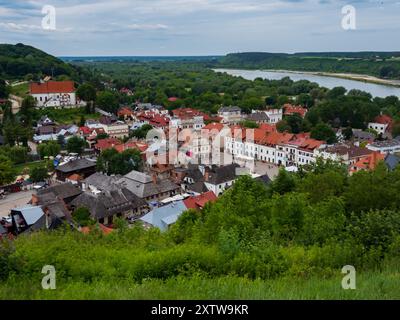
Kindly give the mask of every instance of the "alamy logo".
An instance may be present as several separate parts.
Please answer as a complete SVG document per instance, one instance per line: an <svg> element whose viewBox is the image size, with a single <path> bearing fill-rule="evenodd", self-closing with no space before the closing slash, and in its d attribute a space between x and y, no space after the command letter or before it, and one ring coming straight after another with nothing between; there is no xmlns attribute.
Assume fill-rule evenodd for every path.
<svg viewBox="0 0 400 320"><path fill-rule="evenodd" d="M43 290L55 290L56 288L56 272L55 267L50 265L47 265L42 268L42 274L46 274L47 275L42 278L42 282L41 282Z"/></svg>
<svg viewBox="0 0 400 320"><path fill-rule="evenodd" d="M42 28L45 30L56 30L56 10L54 6L49 5L45 5L42 9L42 14L44 14L45 15L42 20Z"/></svg>
<svg viewBox="0 0 400 320"><path fill-rule="evenodd" d="M355 30L356 28L356 10L354 6L350 5L347 5L342 8L342 14L345 16L342 18L342 22L341 24L343 29L346 30Z"/></svg>
<svg viewBox="0 0 400 320"><path fill-rule="evenodd" d="M355 290L356 288L356 271L355 267L350 265L347 265L342 268L342 273L345 274L347 274L343 277L342 282L342 288L345 290L350 290L348 289Z"/></svg>

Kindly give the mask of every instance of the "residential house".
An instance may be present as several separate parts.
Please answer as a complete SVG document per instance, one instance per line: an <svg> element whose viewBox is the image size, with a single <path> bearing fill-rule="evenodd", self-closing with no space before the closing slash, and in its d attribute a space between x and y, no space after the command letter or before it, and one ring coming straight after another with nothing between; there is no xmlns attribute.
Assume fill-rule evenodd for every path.
<svg viewBox="0 0 400 320"><path fill-rule="evenodd" d="M141 218L139 219L148 227L154 227L158 228L162 231L166 231L172 224L176 223L178 219L187 209L183 201L177 201L179 202L174 202L164 206L156 208Z"/></svg>
<svg viewBox="0 0 400 320"><path fill-rule="evenodd" d="M396 155L392 154L387 154L384 161L386 165L390 171L393 171L399 166L400 162L400 157Z"/></svg>
<svg viewBox="0 0 400 320"><path fill-rule="evenodd" d="M285 116L289 116L295 114L297 114L304 118L308 111L307 109L301 106L297 106L289 104L285 104L283 107Z"/></svg>
<svg viewBox="0 0 400 320"><path fill-rule="evenodd" d="M315 155L317 157L319 157L325 160L329 160L339 162L344 164L348 166L352 166L363 158L370 155L372 151L366 148L359 147L351 144L337 144L332 146L324 146L321 148L316 150Z"/></svg>
<svg viewBox="0 0 400 320"><path fill-rule="evenodd" d="M396 153L400 152L400 137L396 137L398 138L381 141L376 141L373 143L367 145L366 147L370 150L374 151L378 151L382 153Z"/></svg>
<svg viewBox="0 0 400 320"><path fill-rule="evenodd" d="M378 152L372 152L372 153L362 158L351 166L348 173L352 174L356 172L374 170L379 163L385 160L385 155Z"/></svg>
<svg viewBox="0 0 400 320"><path fill-rule="evenodd" d="M80 207L84 207L88 209L92 218L98 221L100 224L111 225L116 217L123 218L138 217L142 215L147 206L146 202L138 197L126 188L120 186L116 185L111 185L105 190L98 192L85 191L79 196L71 202L71 206L75 209Z"/></svg>
<svg viewBox="0 0 400 320"><path fill-rule="evenodd" d="M13 233L16 235L23 233L27 231L34 231L39 230L45 228L46 224L46 219L45 214L41 207L39 206L25 205L27 206L11 209L12 227Z"/></svg>
<svg viewBox="0 0 400 320"><path fill-rule="evenodd" d="M48 115L43 115L37 122L37 127L52 125L55 125L54 121L47 116Z"/></svg>
<svg viewBox="0 0 400 320"><path fill-rule="evenodd" d="M94 147L99 153L105 150L110 149L123 144L120 139L114 138L105 138L107 139L102 139L98 140Z"/></svg>
<svg viewBox="0 0 400 320"><path fill-rule="evenodd" d="M85 126L91 129L104 129L104 125L98 121L91 119L89 119L85 121Z"/></svg>
<svg viewBox="0 0 400 320"><path fill-rule="evenodd" d="M241 108L236 106L230 106L228 107L221 107L218 112L218 116L222 118L222 123L233 125L236 125L240 123L243 119L241 112Z"/></svg>
<svg viewBox="0 0 400 320"><path fill-rule="evenodd" d="M119 109L117 114L119 119L123 119L125 121L133 121L134 119L134 114L133 110L129 107L126 106Z"/></svg>
<svg viewBox="0 0 400 320"><path fill-rule="evenodd" d="M121 178L117 183L125 187L136 195L140 198L150 202L153 201L160 201L164 199L175 195L180 192L181 188L170 180L168 179L158 179L155 175L151 176L141 172L136 171L132 171L126 175Z"/></svg>
<svg viewBox="0 0 400 320"><path fill-rule="evenodd" d="M262 112L253 110L254 111L245 118L246 120L254 122L258 124L266 124L271 122L269 121L271 121L266 112Z"/></svg>
<svg viewBox="0 0 400 320"><path fill-rule="evenodd" d="M181 129L188 129L201 130L205 126L204 119L206 114L198 110L190 108L182 108L173 110L174 118L171 119L171 126Z"/></svg>
<svg viewBox="0 0 400 320"><path fill-rule="evenodd" d="M221 195L222 193L233 185L238 176L236 171L240 166L236 164L231 164L229 165L217 167L217 166L208 167L201 169L204 174L204 184L208 190L213 192L217 196Z"/></svg>
<svg viewBox="0 0 400 320"><path fill-rule="evenodd" d="M390 116L381 114L368 124L368 128L371 129L375 130L378 134L383 135L390 132L392 128L393 120Z"/></svg>
<svg viewBox="0 0 400 320"><path fill-rule="evenodd" d="M355 143L359 143L358 144L367 142L368 143L373 143L376 138L375 134L371 132L364 131L360 129L353 129L352 132L353 132L353 136L352 138Z"/></svg>
<svg viewBox="0 0 400 320"><path fill-rule="evenodd" d="M32 195L31 203L35 205L44 205L57 199L62 201L68 206L71 202L73 200L83 192L77 186L70 183L64 183L62 184L57 184L40 190L35 194Z"/></svg>
<svg viewBox="0 0 400 320"><path fill-rule="evenodd" d="M199 195L190 197L184 200L183 201L187 209L189 209L200 210L204 208L207 203L212 202L210 203L217 201L217 196L212 191L208 191Z"/></svg>
<svg viewBox="0 0 400 320"><path fill-rule="evenodd" d="M129 126L123 122L119 121L116 122L108 125L105 125L104 127L105 133L107 133L109 137L116 138L124 138L129 136Z"/></svg>
<svg viewBox="0 0 400 320"><path fill-rule="evenodd" d="M204 208L207 203L211 202L215 202L217 198L213 192L210 191L203 194L196 196L190 197L184 200L176 201L161 207L156 208L151 211L140 219L147 227L154 227L158 228L162 231L166 231L173 224L178 220L182 213L190 209L196 210L200 210Z"/></svg>
<svg viewBox="0 0 400 320"><path fill-rule="evenodd" d="M276 124L282 120L283 118L283 109L270 109L263 111L267 114L269 121L270 124Z"/></svg>
<svg viewBox="0 0 400 320"><path fill-rule="evenodd" d="M96 172L96 162L88 159L80 158L82 159L77 159L61 165L56 168L56 172L57 180L61 181L65 181L68 177L74 174L78 174L84 179L92 174Z"/></svg>
<svg viewBox="0 0 400 320"><path fill-rule="evenodd" d="M210 166L202 165L190 165L185 169L180 169L178 168L174 170L173 177L178 184L179 182L185 191L192 192L198 195L211 190L217 197L224 192L224 191L232 186L237 178L237 170L241 167L237 164L228 164L230 165L220 166L214 165Z"/></svg>
<svg viewBox="0 0 400 320"><path fill-rule="evenodd" d="M116 175L118 176L109 176L102 173L97 172L82 181L82 190L85 191L89 191L95 194L101 193L103 191L109 190L112 186L117 184L117 182L122 176Z"/></svg>

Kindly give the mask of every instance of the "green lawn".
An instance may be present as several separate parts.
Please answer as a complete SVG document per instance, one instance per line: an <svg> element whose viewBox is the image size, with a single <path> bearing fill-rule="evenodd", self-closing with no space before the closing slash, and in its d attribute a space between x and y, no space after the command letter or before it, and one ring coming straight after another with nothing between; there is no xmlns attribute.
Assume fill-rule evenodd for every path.
<svg viewBox="0 0 400 320"><path fill-rule="evenodd" d="M80 122L82 115L86 119L92 119L96 120L100 118L101 115L96 113L94 114L86 114L84 108L63 109L47 108L45 109L39 109L35 110L34 119L40 119L41 116L46 115L50 117L54 121L60 124L69 124L73 123L77 124Z"/></svg>
<svg viewBox="0 0 400 320"><path fill-rule="evenodd" d="M29 83L26 83L15 86L12 86L11 89L11 94L24 98L28 95L29 91Z"/></svg>
<svg viewBox="0 0 400 320"><path fill-rule="evenodd" d="M24 173L24 171L28 172L33 168L41 166L46 165L46 161L44 160L40 161L21 164L15 165L15 168L18 176Z"/></svg>
<svg viewBox="0 0 400 320"><path fill-rule="evenodd" d="M357 275L357 288L353 290L344 290L341 286L342 276L338 273L337 277L326 279L317 277L308 279L296 278L282 278L267 280L251 280L244 278L230 276L214 278L205 278L200 276L171 278L164 281L155 279L144 280L141 284L128 279L116 279L112 281L104 281L86 282L73 280L69 282L64 280L57 282L57 290L49 291L41 289L40 281L33 282L29 280L16 279L0 284L0 299L64 299L73 300L88 299L101 300L105 299L118 300L136 299L165 300L217 300L228 299L255 300L308 299L317 300L338 299L342 300L385 299L400 299L400 274L391 269L380 273L369 272Z"/></svg>

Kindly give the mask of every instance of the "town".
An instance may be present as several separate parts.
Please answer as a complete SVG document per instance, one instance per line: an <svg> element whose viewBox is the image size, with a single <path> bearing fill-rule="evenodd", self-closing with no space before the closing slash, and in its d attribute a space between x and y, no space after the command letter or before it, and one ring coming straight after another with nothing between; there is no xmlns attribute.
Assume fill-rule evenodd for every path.
<svg viewBox="0 0 400 320"><path fill-rule="evenodd" d="M82 100L73 81L55 81L48 77L38 82L29 82L29 95L15 111L20 111L27 99L43 114L33 127L34 133L28 144L30 156L38 161L32 163L51 164L21 173L12 181L0 187L0 208L1 212L0 237L13 238L23 233L55 229L66 224L83 233L90 233L94 223L105 235L113 231L119 218L133 225L139 223L146 228L155 227L162 231L168 230L184 212L190 209L200 211L209 203L214 202L242 176L247 175L268 186L282 170L296 173L319 161L332 161L345 165L349 176L360 171L374 170L379 163L383 162L389 170L394 170L400 161L400 137L392 136L393 120L389 115L382 114L366 124L367 130L343 128L336 129L334 142L320 140L310 132L290 133L279 126L288 119L304 119L308 111L306 106L290 102L286 103L280 108L268 107L247 113L237 106L221 106L216 114L209 114L190 107L182 107L170 110L160 105L138 101L130 105L120 104L115 114L97 107L93 110L94 118L82 118L77 122L57 123L45 110L68 110L91 107L92 102ZM131 88L121 88L119 94L132 95ZM174 102L180 98L170 96L169 101ZM5 142L4 137L0 137L0 144Z"/></svg>

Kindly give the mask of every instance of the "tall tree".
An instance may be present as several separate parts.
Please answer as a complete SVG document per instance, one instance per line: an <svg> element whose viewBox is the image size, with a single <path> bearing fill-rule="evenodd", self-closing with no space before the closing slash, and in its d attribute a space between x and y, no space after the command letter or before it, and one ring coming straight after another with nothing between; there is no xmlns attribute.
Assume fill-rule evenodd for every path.
<svg viewBox="0 0 400 320"><path fill-rule="evenodd" d="M0 186L2 186L10 183L14 181L16 176L16 174L12 161L7 157L1 154L0 155Z"/></svg>

